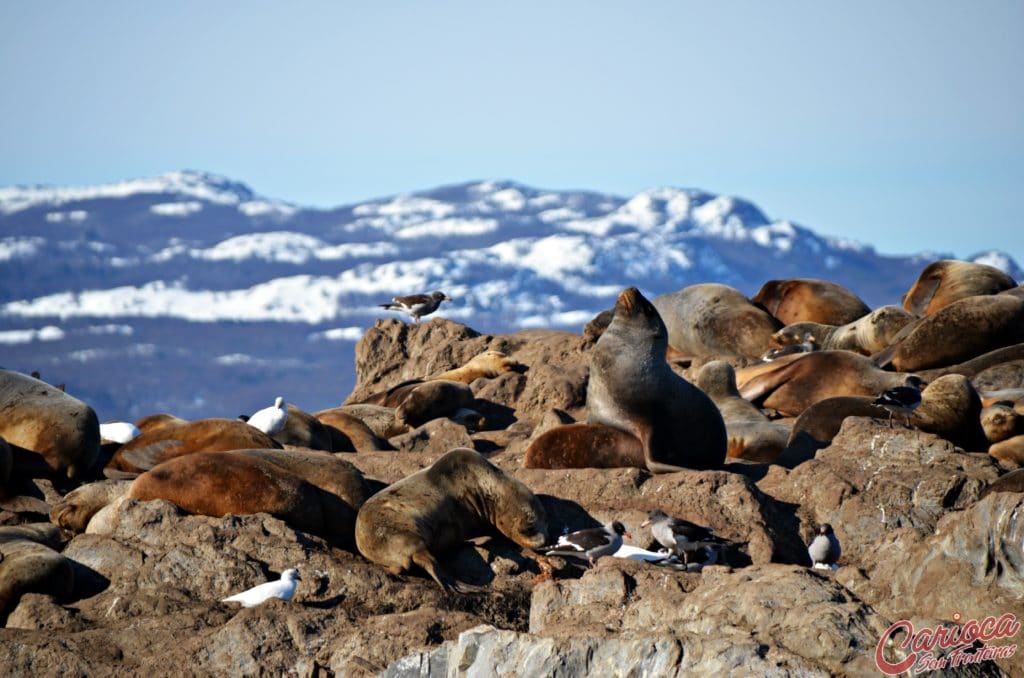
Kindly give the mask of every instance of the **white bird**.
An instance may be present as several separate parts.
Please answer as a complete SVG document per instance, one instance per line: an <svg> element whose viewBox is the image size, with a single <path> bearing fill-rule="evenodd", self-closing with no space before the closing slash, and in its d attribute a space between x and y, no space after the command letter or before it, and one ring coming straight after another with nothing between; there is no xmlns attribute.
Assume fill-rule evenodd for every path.
<svg viewBox="0 0 1024 678"><path fill-rule="evenodd" d="M119 421L100 424L99 430L101 438L108 441L124 444L141 435L141 430L133 424L128 422Z"/></svg>
<svg viewBox="0 0 1024 678"><path fill-rule="evenodd" d="M222 599L221 602L237 602L246 608L258 605L271 598L279 598L286 601L291 601L297 587L297 581L302 580L296 568L290 568L283 571L280 580L264 583L232 596Z"/></svg>
<svg viewBox="0 0 1024 678"><path fill-rule="evenodd" d="M283 430L288 420L288 411L286 406L282 397L278 396L273 406L261 409L252 415L247 421L248 424L260 430L271 437Z"/></svg>
<svg viewBox="0 0 1024 678"><path fill-rule="evenodd" d="M812 566L817 569L833 569L841 554L840 544L830 524L826 523L820 526L817 534L808 547L808 553L812 562Z"/></svg>

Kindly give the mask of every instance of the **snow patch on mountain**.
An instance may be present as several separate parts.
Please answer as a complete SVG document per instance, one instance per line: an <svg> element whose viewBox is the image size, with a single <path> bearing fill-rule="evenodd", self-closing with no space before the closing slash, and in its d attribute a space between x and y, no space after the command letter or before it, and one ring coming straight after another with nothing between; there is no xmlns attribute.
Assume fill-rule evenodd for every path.
<svg viewBox="0 0 1024 678"><path fill-rule="evenodd" d="M155 214L160 216L181 217L186 217L201 211L203 207L202 203L195 201L186 201L184 202L172 202L158 203L150 206L150 211Z"/></svg>
<svg viewBox="0 0 1024 678"><path fill-rule="evenodd" d="M394 236L401 239L423 238L427 237L434 238L453 236L471 236L492 233L498 230L499 222L494 219L470 219L450 218L428 221L405 227L395 232Z"/></svg>
<svg viewBox="0 0 1024 678"><path fill-rule="evenodd" d="M297 232L278 231L247 234L233 237L223 241L210 248L188 250L189 255L194 258L212 261L241 261L250 259L297 264L302 264L312 259L329 260L394 256L399 253L398 247L390 242L356 243L345 243L332 246L318 238ZM184 245L179 243L152 256L154 261L162 261L184 253L186 249Z"/></svg>

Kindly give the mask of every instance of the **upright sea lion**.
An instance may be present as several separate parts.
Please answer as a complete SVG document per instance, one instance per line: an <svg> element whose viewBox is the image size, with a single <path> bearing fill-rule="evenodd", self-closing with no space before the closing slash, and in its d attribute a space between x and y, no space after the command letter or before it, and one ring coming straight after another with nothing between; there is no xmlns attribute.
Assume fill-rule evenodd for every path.
<svg viewBox="0 0 1024 678"><path fill-rule="evenodd" d="M429 380L441 380L456 381L468 384L479 378L495 378L507 372L520 371L525 367L500 351L488 350L474 357L463 366L432 376Z"/></svg>
<svg viewBox="0 0 1024 678"><path fill-rule="evenodd" d="M494 528L520 546L532 549L542 546L546 540L547 521L543 506L526 485L497 468L474 451L466 448L456 448L443 456L430 466L395 483L367 500L359 511L355 527L356 544L361 554L397 575L419 566L444 589L469 590L467 586L455 580L437 560L437 556L470 538L483 535Z"/></svg>
<svg viewBox="0 0 1024 678"><path fill-rule="evenodd" d="M837 326L811 322L800 322L788 325L772 335L771 340L772 345L782 347L803 342L805 336L810 334L820 350L849 350L865 355L872 355L885 349L892 343L902 329L915 319L910 313L898 306L890 305L880 308L848 324Z"/></svg>
<svg viewBox="0 0 1024 678"><path fill-rule="evenodd" d="M11 446L15 459L15 469L30 475L55 471L66 472L68 477L74 478L86 472L96 461L100 453L99 421L94 410L83 402L44 382L17 372L0 369L0 435Z"/></svg>
<svg viewBox="0 0 1024 678"><path fill-rule="evenodd" d="M821 351L797 355L795 359L787 362L780 360L777 368L773 370L762 370L745 381L740 381L739 391L743 397L766 408L775 410L784 416L797 416L813 404L826 398L847 395L876 396L888 389L904 385L907 375L884 371L875 366L870 358L848 351ZM777 363L767 363L768 367Z"/></svg>
<svg viewBox="0 0 1024 678"><path fill-rule="evenodd" d="M898 371L913 371L952 365L980 356L989 351L1024 341L1024 299L1002 295L968 297L955 301L904 329L905 335L876 357L876 363L883 367L890 365Z"/></svg>
<svg viewBox="0 0 1024 678"><path fill-rule="evenodd" d="M927 265L902 299L902 303L905 309L918 316L927 317L955 302L970 297L981 295L993 295L1016 286L1015 281L1007 274L994 267L978 263L952 260L940 260Z"/></svg>
<svg viewBox="0 0 1024 678"><path fill-rule="evenodd" d="M741 292L729 286L711 283L688 286L677 292L658 296L652 301L668 331L668 344L681 355L695 357L740 357L750 360L757 359L768 348L770 336L783 325L767 312L751 303Z"/></svg>
<svg viewBox="0 0 1024 678"><path fill-rule="evenodd" d="M793 278L794 279L768 280L750 301L760 305L785 325L807 321L828 325L840 326L854 321L870 312L868 306L856 295L844 287L829 281L817 279Z"/></svg>
<svg viewBox="0 0 1024 678"><path fill-rule="evenodd" d="M700 368L694 383L710 397L720 411L725 424L728 440L727 457L767 463L773 461L785 447L790 433L790 427L772 422L754 405L740 396L737 388L734 368L729 363L722 361L711 361Z"/></svg>
<svg viewBox="0 0 1024 678"><path fill-rule="evenodd" d="M229 419L203 419L182 424L170 425L145 433L123 446L115 453L105 470L108 477L121 477L125 474L138 474L172 458L201 451L210 452L240 449L267 448L281 449L281 445L264 433L242 421Z"/></svg>
<svg viewBox="0 0 1024 678"><path fill-rule="evenodd" d="M668 340L666 328L654 306L634 287L621 292L616 302L614 319L595 346L592 353L586 404L589 423L603 424L628 432L640 439L643 445L647 468L653 473L674 472L682 468L699 469L721 468L726 454L726 433L721 414L709 397L674 372L664 358Z"/></svg>

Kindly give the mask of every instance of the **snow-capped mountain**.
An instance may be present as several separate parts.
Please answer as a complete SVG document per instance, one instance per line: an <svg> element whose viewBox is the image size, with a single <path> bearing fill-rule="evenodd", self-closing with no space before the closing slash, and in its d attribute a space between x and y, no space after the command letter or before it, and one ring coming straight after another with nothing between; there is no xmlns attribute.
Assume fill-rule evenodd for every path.
<svg viewBox="0 0 1024 678"><path fill-rule="evenodd" d="M455 299L437 313L491 333L534 327L577 329L630 284L652 295L700 282L720 281L752 294L766 279L797 276L826 278L847 285L872 305L895 302L933 254L890 258L852 241L823 237L788 221L771 221L750 201L693 190L658 188L627 198L582 191L546 191L506 181L467 183L327 210L310 209L258 196L244 184L202 172L175 172L163 176L92 187L0 187L0 364L24 371L36 369L97 407L101 417L133 418L162 409L184 416L230 416L261 407L284 389L298 405L311 410L338 404L352 387L352 345L375 318L390 315L377 306L394 295L442 289ZM1003 253L988 251L977 256L1021 279L1018 265Z"/></svg>

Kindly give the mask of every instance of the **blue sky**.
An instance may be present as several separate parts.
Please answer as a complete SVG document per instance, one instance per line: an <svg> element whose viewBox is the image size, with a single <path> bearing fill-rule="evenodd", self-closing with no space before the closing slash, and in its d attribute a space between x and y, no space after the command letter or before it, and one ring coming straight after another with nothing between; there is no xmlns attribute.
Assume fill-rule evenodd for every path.
<svg viewBox="0 0 1024 678"><path fill-rule="evenodd" d="M999 247L1024 264L1024 230L1018 205L1024 184L1024 2L979 0L974 2L556 2L518 3L4 2L0 11L0 184L91 184L195 167L244 181L264 195L323 207L477 178L508 178L546 188L587 188L625 195L664 184L748 197L774 218L792 220L826 234L856 238L885 252L944 251L960 256Z"/></svg>

